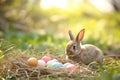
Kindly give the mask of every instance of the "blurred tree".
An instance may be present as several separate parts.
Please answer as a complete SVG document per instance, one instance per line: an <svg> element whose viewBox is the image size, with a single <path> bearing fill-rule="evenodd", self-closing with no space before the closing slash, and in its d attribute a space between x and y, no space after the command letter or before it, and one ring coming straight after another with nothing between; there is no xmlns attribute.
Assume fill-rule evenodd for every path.
<svg viewBox="0 0 120 80"><path fill-rule="evenodd" d="M120 0L112 0L112 4L114 7L116 11L120 11Z"/></svg>
<svg viewBox="0 0 120 80"><path fill-rule="evenodd" d="M38 7L39 5L39 1L41 0L16 0L18 1L14 0L1 0L0 3L0 29L7 31L11 29L21 30L30 31L31 31L31 30L34 26L35 28L34 23L40 20L41 16L40 11L40 7Z"/></svg>

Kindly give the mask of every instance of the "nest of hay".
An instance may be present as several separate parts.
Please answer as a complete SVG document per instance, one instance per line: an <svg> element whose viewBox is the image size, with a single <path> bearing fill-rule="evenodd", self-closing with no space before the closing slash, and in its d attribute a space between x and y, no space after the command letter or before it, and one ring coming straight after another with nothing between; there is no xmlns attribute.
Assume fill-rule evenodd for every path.
<svg viewBox="0 0 120 80"><path fill-rule="evenodd" d="M30 55L26 54L15 54L13 53L9 55L3 64L4 64L3 66L1 62L0 65L2 65L2 68L4 68L0 74L1 75L4 73L1 73L6 71L7 77L6 77L7 79L14 78L23 78L36 79L40 79L48 77L54 78L55 77L71 78L80 77L84 77L95 76L93 75L97 73L95 71L88 68L89 67L81 64L78 64L74 63L77 67L77 69L73 72L68 71L65 69L55 68L39 67L41 66L34 67L28 66L27 61L29 57L31 57ZM67 62L66 61L66 60L62 58L64 57L56 57L52 56L52 58L56 58L57 59L63 63ZM5 64L6 61L8 63L9 61L9 64ZM40 59L40 58L41 57L37 58Z"/></svg>

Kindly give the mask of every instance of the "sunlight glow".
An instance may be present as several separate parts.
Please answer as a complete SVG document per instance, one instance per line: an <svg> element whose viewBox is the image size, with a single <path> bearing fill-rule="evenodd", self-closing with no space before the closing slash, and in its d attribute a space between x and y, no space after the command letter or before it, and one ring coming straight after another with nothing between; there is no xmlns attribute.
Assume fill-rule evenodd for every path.
<svg viewBox="0 0 120 80"><path fill-rule="evenodd" d="M90 2L91 3L97 7L100 11L105 12L113 12L114 10L114 9L111 3L110 4L110 0L89 0Z"/></svg>
<svg viewBox="0 0 120 80"><path fill-rule="evenodd" d="M41 0L40 5L42 8L47 9L55 7L55 8L66 9L68 5L68 0Z"/></svg>

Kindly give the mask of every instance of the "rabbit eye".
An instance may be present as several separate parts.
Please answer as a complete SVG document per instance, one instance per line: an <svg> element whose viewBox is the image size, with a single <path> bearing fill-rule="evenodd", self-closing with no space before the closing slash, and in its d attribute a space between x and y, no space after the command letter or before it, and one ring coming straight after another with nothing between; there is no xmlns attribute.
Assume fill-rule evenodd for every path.
<svg viewBox="0 0 120 80"><path fill-rule="evenodd" d="M73 49L77 48L75 47L77 46L73 46Z"/></svg>

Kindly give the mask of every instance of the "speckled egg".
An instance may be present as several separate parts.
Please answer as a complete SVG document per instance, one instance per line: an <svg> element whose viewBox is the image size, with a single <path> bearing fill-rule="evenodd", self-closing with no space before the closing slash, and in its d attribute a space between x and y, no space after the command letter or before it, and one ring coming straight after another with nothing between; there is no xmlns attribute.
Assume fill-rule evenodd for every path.
<svg viewBox="0 0 120 80"><path fill-rule="evenodd" d="M27 60L27 64L30 66L35 67L38 65L38 61L37 58L33 57L31 57Z"/></svg>

